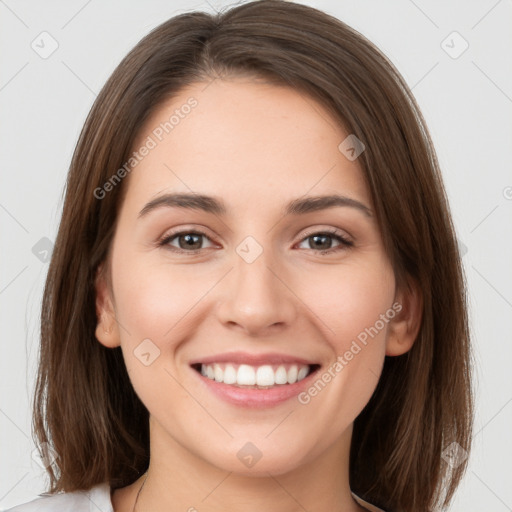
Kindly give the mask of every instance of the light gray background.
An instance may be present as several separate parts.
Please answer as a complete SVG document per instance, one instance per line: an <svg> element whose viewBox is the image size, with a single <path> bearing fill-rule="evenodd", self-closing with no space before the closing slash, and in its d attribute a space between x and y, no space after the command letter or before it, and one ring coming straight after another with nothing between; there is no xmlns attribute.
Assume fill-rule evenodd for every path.
<svg viewBox="0 0 512 512"><path fill-rule="evenodd" d="M440 160L460 242L467 251L463 259L469 285L477 380L477 411L473 451L468 472L450 511L512 510L512 346L510 334L512 327L512 76L510 52L512 45L512 2L508 0L457 1L395 0L391 1L319 0L302 2L329 12L364 34L389 56L412 88L428 124ZM1 237L0 312L3 329L0 373L1 391L0 416L0 510L28 500L45 490L44 472L32 458L31 405L38 341L38 318L43 285L48 266L44 259L44 236L54 241L62 205L62 192L72 152L86 115L96 95L121 58L150 30L176 13L198 9L211 12L231 4L226 1L197 2L152 0L145 2L82 0L45 2L0 0L0 55L1 163L0 212ZM469 43L468 49L457 58L450 57L441 44L455 30ZM58 43L58 49L45 60L31 48L31 43L42 45L39 35L46 30ZM462 43L451 36L446 43L456 53Z"/></svg>

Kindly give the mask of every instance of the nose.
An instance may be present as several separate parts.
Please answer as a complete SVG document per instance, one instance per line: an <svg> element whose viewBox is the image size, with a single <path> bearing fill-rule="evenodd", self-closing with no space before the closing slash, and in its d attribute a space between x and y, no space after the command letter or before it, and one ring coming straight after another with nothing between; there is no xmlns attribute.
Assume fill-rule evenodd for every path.
<svg viewBox="0 0 512 512"><path fill-rule="evenodd" d="M275 334L276 330L283 330L292 325L298 314L299 300L290 288L283 270L275 270L281 268L270 255L270 251L264 250L258 258L250 263L235 253L234 258L234 267L226 277L222 287L220 302L217 309L219 320L227 327L239 329L251 336L270 334Z"/></svg>

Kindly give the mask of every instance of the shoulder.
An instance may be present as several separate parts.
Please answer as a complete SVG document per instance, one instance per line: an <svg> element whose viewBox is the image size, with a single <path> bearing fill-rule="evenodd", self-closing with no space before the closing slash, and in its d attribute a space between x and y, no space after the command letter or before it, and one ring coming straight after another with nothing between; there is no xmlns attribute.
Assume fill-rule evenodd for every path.
<svg viewBox="0 0 512 512"><path fill-rule="evenodd" d="M112 503L110 497L110 486L106 483L102 483L97 485L90 489L66 493L48 494L40 494L37 498L9 509L5 512L95 512L99 510L103 512L113 512Z"/></svg>
<svg viewBox="0 0 512 512"><path fill-rule="evenodd" d="M354 493L352 491L352 495L357 502L357 503L370 512L385 512L385 511L365 501Z"/></svg>

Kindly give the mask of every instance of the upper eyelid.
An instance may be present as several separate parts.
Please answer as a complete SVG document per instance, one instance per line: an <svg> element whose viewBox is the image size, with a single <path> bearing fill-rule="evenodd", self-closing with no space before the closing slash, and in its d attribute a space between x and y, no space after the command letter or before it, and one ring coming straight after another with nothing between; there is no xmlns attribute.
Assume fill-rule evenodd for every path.
<svg viewBox="0 0 512 512"><path fill-rule="evenodd" d="M343 238L348 238L352 239L353 237L346 231L339 228L329 227L331 228L314 228L310 230L305 230L307 231L301 235L301 240L310 236L317 234L328 234L334 236L339 236Z"/></svg>
<svg viewBox="0 0 512 512"><path fill-rule="evenodd" d="M207 233L208 229L201 227L197 228L197 227L186 228L182 229L178 227L176 231L165 232L159 239L161 241L167 239L176 237L180 235L194 233L204 236L208 238L213 242L215 241L215 237Z"/></svg>

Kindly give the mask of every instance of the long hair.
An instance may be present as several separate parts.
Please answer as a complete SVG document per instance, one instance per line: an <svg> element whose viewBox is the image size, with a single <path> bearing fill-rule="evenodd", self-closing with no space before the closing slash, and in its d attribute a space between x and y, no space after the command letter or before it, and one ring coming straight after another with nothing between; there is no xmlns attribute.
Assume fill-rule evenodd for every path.
<svg viewBox="0 0 512 512"><path fill-rule="evenodd" d="M452 221L435 151L421 112L407 85L392 63L367 39L341 21L313 8L282 0L262 0L239 5L220 13L190 12L173 17L145 36L119 64L94 102L76 146L68 174L62 217L45 285L41 317L41 347L34 402L33 428L37 444L50 447L58 454L54 464L47 467L51 492L85 489L106 481L115 489L131 484L149 465L149 413L131 386L120 348L108 349L95 340L96 316L94 280L99 264L107 260L127 179L121 182L99 200L97 192L129 158L137 134L152 112L187 85L206 80L239 75L263 78L295 89L320 102L345 130L365 142L366 150L357 158L371 195L384 244L400 284L415 280L423 295L422 324L412 350L399 357L386 357L381 378L371 399L355 421L350 456L350 487L359 496L389 511L429 511L448 506L468 464L463 457L455 464L442 454L452 445L469 453L473 421L472 362L468 324L466 286Z"/></svg>

